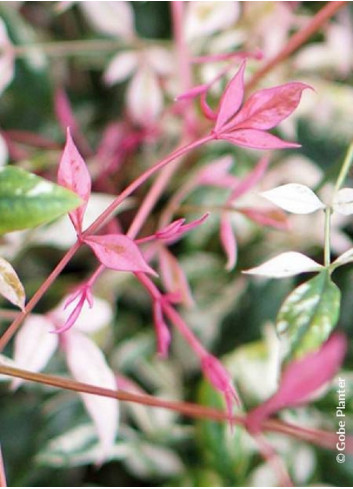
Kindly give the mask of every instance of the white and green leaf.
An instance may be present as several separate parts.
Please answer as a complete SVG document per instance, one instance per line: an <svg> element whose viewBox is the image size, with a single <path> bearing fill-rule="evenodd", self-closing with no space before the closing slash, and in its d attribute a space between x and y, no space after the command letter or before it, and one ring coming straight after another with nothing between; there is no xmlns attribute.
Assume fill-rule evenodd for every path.
<svg viewBox="0 0 353 489"><path fill-rule="evenodd" d="M11 264L4 259L0 257L0 294L12 303L17 306L21 309L23 309L25 305L25 293L24 288L17 274L13 268Z"/></svg>
<svg viewBox="0 0 353 489"><path fill-rule="evenodd" d="M7 166L0 169L0 234L12 231L30 228L49 222L77 207L81 204L81 200L76 194L65 188L19 168L12 166Z"/></svg>
<svg viewBox="0 0 353 489"><path fill-rule="evenodd" d="M276 326L277 332L284 341L286 345L286 360L303 356L308 352L316 349L328 338L338 319L340 308L340 292L338 288L332 281L328 272L325 270L315 277L296 288L287 298L282 305L278 314Z"/></svg>

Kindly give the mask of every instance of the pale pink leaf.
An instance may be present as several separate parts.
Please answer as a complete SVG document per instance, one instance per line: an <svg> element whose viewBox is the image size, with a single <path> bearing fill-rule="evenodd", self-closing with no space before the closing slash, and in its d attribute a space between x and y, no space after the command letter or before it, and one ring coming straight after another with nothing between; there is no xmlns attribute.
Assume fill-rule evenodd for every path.
<svg viewBox="0 0 353 489"><path fill-rule="evenodd" d="M37 372L41 371L46 365L54 353L58 345L58 336L50 333L53 328L53 324L47 317L35 314L31 314L26 319L15 337L14 352L14 360L18 368L22 368L30 371ZM15 379L12 384L13 389L19 387L24 381L19 379Z"/></svg>
<svg viewBox="0 0 353 489"><path fill-rule="evenodd" d="M171 50L164 47L155 45L146 50L145 53L146 61L151 68L161 77L165 77L172 74L175 69L175 59L174 54Z"/></svg>
<svg viewBox="0 0 353 489"><path fill-rule="evenodd" d="M160 268L161 278L166 291L173 294L176 293L180 294L182 301L186 306L191 307L194 303L189 285L186 276L177 259L166 249L163 247L160 251Z"/></svg>
<svg viewBox="0 0 353 489"><path fill-rule="evenodd" d="M349 215L353 214L353 188L342 188L335 194L333 202L333 210L343 215Z"/></svg>
<svg viewBox="0 0 353 489"><path fill-rule="evenodd" d="M24 288L16 272L13 268L11 264L4 259L0 257L0 294L4 296L8 300L23 310L25 305L25 293Z"/></svg>
<svg viewBox="0 0 353 489"><path fill-rule="evenodd" d="M82 157L79 153L71 137L70 131L68 128L67 135L67 139L63 154L59 165L58 176L58 183L63 186L71 190L79 195L83 201L83 204L69 214L73 224L77 232L81 234L83 218L91 190L91 178L86 165Z"/></svg>
<svg viewBox="0 0 353 489"><path fill-rule="evenodd" d="M246 63L243 61L238 71L229 83L224 92L222 96L220 101L218 115L215 127L215 132L220 132L225 124L229 121L229 119L235 115L239 109L242 103L244 95L244 74Z"/></svg>
<svg viewBox="0 0 353 489"><path fill-rule="evenodd" d="M219 135L219 139L225 139L238 146L246 147L263 150L292 148L299 148L300 144L295 143L283 140L276 136L267 132L255 129L234 129L236 130L223 133Z"/></svg>
<svg viewBox="0 0 353 489"><path fill-rule="evenodd" d="M253 431L259 431L261 427L261 423L272 414L284 408L297 406L309 401L311 396L332 379L339 369L344 359L347 347L347 341L345 337L342 333L334 333L322 346L318 351L311 353L300 359L292 362L287 366L283 373L278 390L272 397L249 413L247 419L247 425Z"/></svg>
<svg viewBox="0 0 353 489"><path fill-rule="evenodd" d="M126 96L126 101L129 115L135 123L146 126L155 121L163 109L163 93L156 74L146 67L142 67L136 72L129 84Z"/></svg>
<svg viewBox="0 0 353 489"><path fill-rule="evenodd" d="M318 272L325 267L306 256L300 253L291 251L282 253L259 266L245 271L243 273L262 276L270 278L280 278L294 276L301 273L312 272Z"/></svg>
<svg viewBox="0 0 353 489"><path fill-rule="evenodd" d="M231 122L235 124L239 128L250 128L262 130L267 130L277 126L280 122L288 117L296 108L299 104L303 90L311 87L306 84L298 82L294 82L267 89L264 89L254 93L246 102L241 110Z"/></svg>
<svg viewBox="0 0 353 489"><path fill-rule="evenodd" d="M264 157L260 159L260 160L253 170L243 179L241 181L234 189L230 197L230 202L238 198L245 193L254 186L261 180L265 173L267 169L269 162L269 157Z"/></svg>
<svg viewBox="0 0 353 489"><path fill-rule="evenodd" d="M80 6L84 11L89 21L96 30L104 34L115 37L120 37L124 39L131 39L134 35L134 18L133 9L129 1L89 1L87 2L80 2Z"/></svg>
<svg viewBox="0 0 353 489"><path fill-rule="evenodd" d="M226 214L221 217L220 230L220 237L222 245L227 257L227 261L226 268L229 271L233 269L236 263L237 259L237 244L234 233L229 217Z"/></svg>
<svg viewBox="0 0 353 489"><path fill-rule="evenodd" d="M69 368L75 380L96 386L115 390L117 389L115 375L107 363L102 352L92 340L85 335L77 331L72 330L65 336L66 360ZM113 447L117 432L118 426L118 419L119 413L117 400L97 395L87 394L80 394L87 410L95 425L100 442L102 447L103 457L109 456L110 451Z"/></svg>
<svg viewBox="0 0 353 489"><path fill-rule="evenodd" d="M124 235L116 234L109 234L111 235L89 236L84 239L84 242L91 247L100 262L108 268L120 271L142 272L149 273L153 275L157 275L155 271L147 264L138 247L132 239Z"/></svg>
<svg viewBox="0 0 353 489"><path fill-rule="evenodd" d="M193 99L205 92L209 89L209 85L205 84L201 84L201 85L194 86L194 87L185 92L184 92L176 97L177 102L178 101L187 100Z"/></svg>
<svg viewBox="0 0 353 489"><path fill-rule="evenodd" d="M200 185L206 185L217 186L227 188L232 188L237 184L239 180L234 175L228 174L233 164L233 157L227 155L213 162L206 165L198 174L197 179L197 183Z"/></svg>
<svg viewBox="0 0 353 489"><path fill-rule="evenodd" d="M293 183L286 184L261 193L260 195L279 207L289 212L297 214L308 214L316 211L325 208L324 204L309 187L301 184Z"/></svg>
<svg viewBox="0 0 353 489"><path fill-rule="evenodd" d="M284 212L279 209L259 209L247 207L245 208L237 208L237 211L256 223L265 226L273 227L273 228L281 230L289 230L289 224L287 216Z"/></svg>
<svg viewBox="0 0 353 489"><path fill-rule="evenodd" d="M120 53L113 58L109 64L104 74L104 80L107 85L111 85L122 82L132 75L138 65L138 58L136 53L132 51L127 51Z"/></svg>
<svg viewBox="0 0 353 489"><path fill-rule="evenodd" d="M15 72L15 59L12 46L10 40L8 36L7 31L5 24L0 17L0 51L1 49L0 58L0 94L4 91L6 87L10 84L14 76Z"/></svg>

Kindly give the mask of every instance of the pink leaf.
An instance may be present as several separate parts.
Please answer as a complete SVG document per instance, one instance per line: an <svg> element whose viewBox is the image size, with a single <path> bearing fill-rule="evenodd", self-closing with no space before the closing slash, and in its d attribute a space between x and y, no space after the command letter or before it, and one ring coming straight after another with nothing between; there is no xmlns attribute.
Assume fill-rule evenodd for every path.
<svg viewBox="0 0 353 489"><path fill-rule="evenodd" d="M156 334L157 340L157 350L159 355L164 358L168 356L169 345L171 340L171 335L169 329L164 320L163 315L162 307L160 301L153 301L153 315Z"/></svg>
<svg viewBox="0 0 353 489"><path fill-rule="evenodd" d="M283 230L289 230L289 223L287 219L287 215L282 211L278 209L266 209L244 208L238 208L237 211L258 224L264 226L268 226L276 229Z"/></svg>
<svg viewBox="0 0 353 489"><path fill-rule="evenodd" d="M161 230L157 231L155 235L157 239L163 240L165 242L169 244L174 243L176 240L181 238L184 234L193 229L197 227L205 221L210 213L206 213L200 218L196 220L190 222L184 225L185 219L183 218L179 219L171 223Z"/></svg>
<svg viewBox="0 0 353 489"><path fill-rule="evenodd" d="M237 245L233 230L229 219L226 213L221 217L220 232L220 237L222 245L225 251L227 258L226 270L232 270L236 264L237 256Z"/></svg>
<svg viewBox="0 0 353 489"><path fill-rule="evenodd" d="M197 177L197 183L200 185L205 185L216 186L224 188L233 188L238 182L238 178L228 173L233 165L233 158L230 156L225 156L205 166L199 173Z"/></svg>
<svg viewBox="0 0 353 489"><path fill-rule="evenodd" d="M232 117L236 114L240 107L243 100L244 94L244 74L246 63L243 61L238 71L233 78L229 83L224 92L221 98L220 102L218 115L215 127L215 131L217 132L221 131L223 127L229 120Z"/></svg>
<svg viewBox="0 0 353 489"><path fill-rule="evenodd" d="M138 247L130 238L124 235L116 234L110 234L112 235L89 236L84 239L84 242L91 247L100 262L108 268L120 271L142 272L149 273L156 276L156 272L147 264Z"/></svg>
<svg viewBox="0 0 353 489"><path fill-rule="evenodd" d="M58 183L78 194L82 199L84 203L69 214L72 222L76 230L79 234L82 232L82 224L83 218L91 190L91 178L85 163L78 151L71 137L69 128L67 131L67 142L59 165L58 176Z"/></svg>
<svg viewBox="0 0 353 489"><path fill-rule="evenodd" d="M224 133L223 132L220 136L221 139L227 140L238 146L248 147L256 149L268 150L271 149L297 148L301 146L300 144L285 141L269 133L260 130L254 129L237 129L232 132Z"/></svg>
<svg viewBox="0 0 353 489"><path fill-rule="evenodd" d="M235 124L238 128L250 128L262 130L267 130L273 128L290 115L296 108L300 101L303 90L311 87L306 84L298 82L294 82L267 89L264 89L254 93L246 102L241 110L231 122Z"/></svg>
<svg viewBox="0 0 353 489"><path fill-rule="evenodd" d="M177 259L166 249L162 248L160 251L160 271L163 284L168 292L173 294L177 293L181 296L183 303L187 306L192 306L194 302L191 293L187 279Z"/></svg>
<svg viewBox="0 0 353 489"><path fill-rule="evenodd" d="M272 414L284 408L299 405L306 402L317 390L332 379L339 369L343 361L347 347L347 341L345 337L342 333L334 333L322 346L318 351L311 353L300 359L292 362L287 366L283 373L278 390L272 397L249 413L247 419L247 424L250 430L254 432L261 430L261 423Z"/></svg>

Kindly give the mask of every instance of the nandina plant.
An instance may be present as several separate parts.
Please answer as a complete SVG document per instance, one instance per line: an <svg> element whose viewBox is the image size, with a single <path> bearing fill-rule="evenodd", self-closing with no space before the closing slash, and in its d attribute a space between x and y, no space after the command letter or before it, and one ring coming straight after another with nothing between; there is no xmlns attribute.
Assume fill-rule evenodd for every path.
<svg viewBox="0 0 353 489"><path fill-rule="evenodd" d="M42 4L12 10L5 6L1 27L3 76L1 86L16 93L15 61L36 53L64 58L69 55L84 61L84 51L114 53L101 76L108 86L126 81L123 110L118 120L106 121L98 137L70 104L70 80L56 80L51 100L57 124L66 134L64 149L48 136L39 135L31 128L5 128L3 136L10 160L0 171L0 229L4 237L4 256L0 261L0 294L20 311L5 306L0 313L6 323L0 340L1 356L0 371L6 384L5 400L36 395L43 411L41 444L30 462L30 473L16 474L7 458L9 433L2 442L4 462L0 464L1 482L38 484L37 466L72 468L88 465L103 467L118 459L135 478L177 485L256 485L265 473L273 485L298 485L320 481L322 453L330 453L339 469L353 449L353 440L343 419L348 373L340 372L348 349L348 335L334 330L341 319L341 292L348 294L341 277L336 284L333 274L353 261L348 217L353 213L349 175L353 150L350 144L342 163L337 156L328 175L306 161L306 171L281 172L281 160L306 146L293 132L302 98L313 101L321 89L305 75L305 55L310 59L311 36L320 32L325 38L315 49L329 49L333 30L343 36L347 33L334 16L346 10L345 2L328 2L316 13L277 2L267 2L273 11L269 14L249 2L234 3L171 2L171 42L145 39L133 26L143 13L127 2L59 2L53 10ZM19 45L15 42L22 28L13 21L37 24L40 12L53 17L58 24L84 22L88 33L103 38ZM52 247L58 260L39 285L18 255L29 256L29 269L48 269L45 252ZM276 31L287 42L275 54L270 51L273 21L280 14L286 20ZM302 77L275 76L275 72L291 63L302 67ZM296 469L299 450L304 450L311 465L304 475ZM195 471L182 448L186 442L192 446L201 468ZM273 299L264 285L272 278L285 280ZM296 236L298 224L290 215L309 216L306 233ZM317 213L323 214L322 236L311 235ZM254 26L250 20L256 7L265 27ZM328 412L339 383L339 406ZM238 31L247 34L240 44L230 37ZM272 312L269 317L261 297L261 288ZM123 471L118 467L115 484L119 486ZM81 74L82 65L76 65L71 75ZM302 273L317 274L303 282ZM227 334L226 322L232 321L231 335ZM243 330L248 326L253 330L248 338ZM265 329L251 319L251 311ZM307 425L310 412L316 422ZM176 51L176 70L172 50Z"/></svg>

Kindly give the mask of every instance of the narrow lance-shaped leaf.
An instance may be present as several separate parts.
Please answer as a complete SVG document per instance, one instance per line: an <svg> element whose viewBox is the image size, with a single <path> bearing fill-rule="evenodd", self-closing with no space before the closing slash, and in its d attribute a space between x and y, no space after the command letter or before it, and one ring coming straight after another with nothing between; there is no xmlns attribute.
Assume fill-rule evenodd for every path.
<svg viewBox="0 0 353 489"><path fill-rule="evenodd" d="M273 396L250 412L247 417L247 425L251 432L255 432L260 431L262 422L272 414L283 408L299 405L309 400L312 395L325 384L332 379L342 364L347 348L347 342L345 336L340 333L335 333L324 343L320 349L301 358L290 363L285 369L282 376L278 390Z"/></svg>
<svg viewBox="0 0 353 489"><path fill-rule="evenodd" d="M259 266L245 271L243 273L262 276L272 278L280 278L294 276L306 272L313 272L323 270L323 266L306 256L300 253L291 251L283 253L271 259Z"/></svg>
<svg viewBox="0 0 353 489"><path fill-rule="evenodd" d="M286 343L287 355L287 359L300 357L309 352L318 348L329 336L339 317L340 303L340 292L338 288L332 281L328 272L325 270L317 276L296 288L288 297L281 307L278 315L276 327L279 334Z"/></svg>
<svg viewBox="0 0 353 489"><path fill-rule="evenodd" d="M215 127L216 132L222 129L222 128L228 121L239 109L241 105L244 95L244 74L246 63L243 61L238 71L230 82L226 88L224 93L220 101L219 110L217 119Z"/></svg>
<svg viewBox="0 0 353 489"><path fill-rule="evenodd" d="M80 196L83 202L81 206L74 211L69 213L71 220L77 232L81 234L82 228L82 223L84 214L91 191L91 178L86 165L83 159L77 149L71 137L70 131L68 128L67 135L67 139L63 154L59 165L58 174L58 183L73 191Z"/></svg>
<svg viewBox="0 0 353 489"><path fill-rule="evenodd" d="M23 309L25 305L25 293L24 288L20 280L15 271L9 262L2 258L0 258L0 294L2 295L12 303Z"/></svg>
<svg viewBox="0 0 353 489"><path fill-rule="evenodd" d="M49 222L66 213L78 207L81 201L78 196L69 190L53 183L38 176L16 167L12 166L7 166L0 169L0 233L31 228L44 223Z"/></svg>
<svg viewBox="0 0 353 489"><path fill-rule="evenodd" d="M226 212L221 218L220 229L220 237L222 246L225 252L227 257L227 261L226 268L229 271L233 269L236 263L237 259L237 243L232 227L230 220Z"/></svg>
<svg viewBox="0 0 353 489"><path fill-rule="evenodd" d="M280 186L268 191L262 192L260 195L286 211L297 214L308 214L316 211L325 208L324 204L309 187L301 184L293 183Z"/></svg>
<svg viewBox="0 0 353 489"><path fill-rule="evenodd" d="M111 235L89 236L84 239L85 243L91 247L100 262L105 266L112 269L122 271L141 272L150 273L153 275L157 275L155 271L147 264L139 249L132 239L124 235L115 234Z"/></svg>

